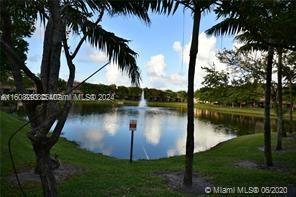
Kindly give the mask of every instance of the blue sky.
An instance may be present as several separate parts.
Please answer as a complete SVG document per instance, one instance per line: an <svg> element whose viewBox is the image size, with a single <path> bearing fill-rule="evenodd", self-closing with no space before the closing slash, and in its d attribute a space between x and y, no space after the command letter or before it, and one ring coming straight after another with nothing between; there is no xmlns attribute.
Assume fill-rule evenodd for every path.
<svg viewBox="0 0 296 197"><path fill-rule="evenodd" d="M111 17L107 15L103 17L102 24L106 31L110 31L121 37L130 40L129 46L138 53L137 62L140 68L142 80L141 87L180 90L186 90L187 78L187 68L189 57L189 50L192 27L192 20L191 13L187 9L183 16L183 10L179 9L174 15L167 16L150 14L151 24L147 25L136 17L126 16L119 16ZM223 69L223 65L220 65L215 57L215 53L222 48L232 48L233 44L233 37L207 37L203 32L217 22L214 13L202 15L199 54L197 59L196 78L195 84L197 88L201 87L201 83L204 72L199 68L216 62L218 69ZM76 71L76 80L81 81L102 65L106 60L105 54L85 43L81 48L75 59ZM40 73L40 65L42 54L44 27L38 22L36 31L32 37L28 39L29 43L29 51L27 65L31 69L36 73ZM124 85L129 86L131 81L112 64L107 67L88 81L92 83L96 83ZM60 76L65 79L68 77L68 69L64 58L62 56L62 64ZM80 38L76 36L71 38L70 43L70 49L74 50L75 47ZM184 44L183 41L183 31L184 33Z"/></svg>

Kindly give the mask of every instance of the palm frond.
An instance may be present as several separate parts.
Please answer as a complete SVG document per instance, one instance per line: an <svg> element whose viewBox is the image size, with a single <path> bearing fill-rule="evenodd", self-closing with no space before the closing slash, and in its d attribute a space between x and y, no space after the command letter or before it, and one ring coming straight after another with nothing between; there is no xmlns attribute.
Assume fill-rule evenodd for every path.
<svg viewBox="0 0 296 197"><path fill-rule="evenodd" d="M206 29L206 34L211 35L219 36L226 35L234 35L243 30L243 26L242 28L240 21L237 19L232 18L228 18L210 28L207 31Z"/></svg>
<svg viewBox="0 0 296 197"><path fill-rule="evenodd" d="M235 40L237 40L242 43L246 43L238 49L238 52L257 51L266 51L268 50L268 46L262 42L258 41L260 40L260 37L257 37L257 35L252 34L248 31L245 31L245 32L238 34L240 35L235 36Z"/></svg>
<svg viewBox="0 0 296 197"><path fill-rule="evenodd" d="M144 7L148 10L150 10L155 13L166 14L175 13L178 7L180 2L179 2L175 0L144 0L143 2L142 0Z"/></svg>
<svg viewBox="0 0 296 197"><path fill-rule="evenodd" d="M238 52L241 53L251 51L265 51L267 50L266 46L260 43L255 42L251 43L253 42L251 42L244 44L244 45L239 48L238 47Z"/></svg>
<svg viewBox="0 0 296 197"><path fill-rule="evenodd" d="M102 3L102 1L98 1L100 4L111 16L116 15L130 15L135 16L147 23L149 24L150 23L150 19L148 14L148 10L143 1L103 1L105 3Z"/></svg>
<svg viewBox="0 0 296 197"><path fill-rule="evenodd" d="M140 78L140 74L139 69L136 62L137 53L128 47L128 40L119 37L114 34L103 29L100 25L95 25L93 22L89 21L83 26L83 31L87 36L87 41L93 46L105 52L108 56L109 60L118 65L121 70L127 73L133 84L139 85Z"/></svg>

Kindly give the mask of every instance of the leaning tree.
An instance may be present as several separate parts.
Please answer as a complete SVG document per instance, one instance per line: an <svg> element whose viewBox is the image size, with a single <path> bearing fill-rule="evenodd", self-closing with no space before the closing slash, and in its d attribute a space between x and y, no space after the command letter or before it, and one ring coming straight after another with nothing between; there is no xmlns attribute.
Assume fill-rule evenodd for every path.
<svg viewBox="0 0 296 197"><path fill-rule="evenodd" d="M126 72L131 79L132 83L138 84L140 76L136 61L136 52L129 48L128 44L128 40L118 37L114 33L106 31L101 25L102 16L106 13L112 16L117 14L124 15L134 15L148 23L150 22L148 15L148 8L150 7L154 10L159 10L159 5L154 2L148 3L143 3L143 1L123 1L73 0L22 0L24 1L1 0L1 50L8 60L18 94L26 92L23 81L23 73L34 82L38 94L54 94L60 92L58 84L61 62L61 55L65 55L69 71L69 76L67 82L66 94L70 95L75 77L75 67L74 60L83 43L88 42L94 47L105 52L109 59L118 65L119 69ZM71 100L66 100L62 106L56 101L23 101L25 111L28 117L31 128L27 135L31 142L36 156L36 166L35 171L40 175L44 196L57 196L57 186L55 178L52 171L59 166L58 160L50 156L50 150L58 141L69 111L71 107ZM16 46L13 42L16 31L20 27L19 20L15 20L15 15L22 16L22 23L26 23L28 17L36 23L39 19L45 26L44 39L43 44L42 59L40 67L40 76L38 76L30 70L27 66L24 58L20 57ZM68 39L72 36L80 36L81 39L74 48L70 48ZM50 130L54 124L52 132Z"/></svg>

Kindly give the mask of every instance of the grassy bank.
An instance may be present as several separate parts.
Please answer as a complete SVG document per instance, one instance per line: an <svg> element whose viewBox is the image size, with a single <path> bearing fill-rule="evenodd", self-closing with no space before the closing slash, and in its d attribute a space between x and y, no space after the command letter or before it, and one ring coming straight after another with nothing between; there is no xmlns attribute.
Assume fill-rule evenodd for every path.
<svg viewBox="0 0 296 197"><path fill-rule="evenodd" d="M209 104L205 104L197 103L199 104L195 104L195 107L199 109L205 109L211 111L219 112L221 113L232 114L249 116L264 117L264 109L262 108L255 108L241 107L243 108L237 107L227 107L216 105ZM186 108L188 104L184 103L172 102L149 102L148 104L149 106L160 107L172 107L179 108L181 107ZM274 118L276 117L276 114L274 110L275 109L271 109L271 117ZM285 114L284 112L284 117L285 119L289 119L289 113L287 110ZM295 110L293 113L293 117L296 117L296 113Z"/></svg>
<svg viewBox="0 0 296 197"><path fill-rule="evenodd" d="M108 196L112 195L119 196L127 195L132 196L180 196L184 194L172 190L166 185L162 178L155 176L155 172L172 171L179 171L183 170L184 164L184 157L180 156L164 159L145 161L136 161L132 165L126 160L122 160L93 153L80 149L73 143L62 138L51 152L58 155L62 164L69 164L84 169L59 184L59 188L60 196L98 196L103 195ZM195 154L194 165L194 170L203 176L215 186L288 186L296 183L296 143L295 138L284 138L284 146L287 151L277 152L273 153L274 162L276 166L284 166L283 170L267 169L252 169L235 166L236 161L246 160L258 163L263 163L263 152L258 148L263 146L263 134L255 134L239 137L221 144L207 151L201 153ZM11 164L8 153L7 141L12 132L24 122L6 113L0 112L1 122L1 152L0 156L1 162L1 196L18 196L19 192L15 186L9 182L7 177L12 174ZM34 167L34 156L29 142L26 136L26 132L30 128L26 128L15 137L13 144L14 157L16 161L18 170L21 171ZM28 183L24 185L26 193L30 196L41 196L41 191L40 185L35 183ZM275 137L273 134L272 139L273 149L274 151Z"/></svg>
<svg viewBox="0 0 296 197"><path fill-rule="evenodd" d="M248 116L263 117L264 117L264 109L262 108L235 107L214 105L210 104L203 104L199 103L194 105L198 109L203 109L215 112L218 112L226 114L231 114ZM110 101L77 101L75 102L93 104L95 103L102 106L121 106L123 105L136 106L140 103L138 101L124 100L114 100ZM187 103L181 102L147 102L147 105L151 107L163 107L182 108L187 108ZM283 116L287 121L289 118L289 114L288 110L284 110L285 112ZM276 118L276 114L274 109L271 109L271 118ZM296 111L294 111L293 113L294 121L296 116Z"/></svg>

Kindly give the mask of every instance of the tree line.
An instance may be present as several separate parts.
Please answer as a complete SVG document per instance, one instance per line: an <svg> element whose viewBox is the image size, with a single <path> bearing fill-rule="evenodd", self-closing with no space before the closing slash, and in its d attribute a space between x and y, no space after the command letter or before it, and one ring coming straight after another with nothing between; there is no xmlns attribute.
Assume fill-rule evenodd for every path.
<svg viewBox="0 0 296 197"><path fill-rule="evenodd" d="M114 98L122 100L129 100L138 101L141 97L142 91L144 91L144 97L147 101L168 102L184 102L186 101L186 97L187 95L185 91L177 91L177 92L167 89L169 90L163 90L152 88L142 88L134 86L129 87L125 86L118 86L114 84L108 85L102 84L84 83L79 87L78 92L76 89L75 93L94 94L106 94L115 93ZM59 80L60 86L60 88L65 90L66 85L66 81L65 81L61 79Z"/></svg>
<svg viewBox="0 0 296 197"><path fill-rule="evenodd" d="M265 76L264 67L265 67L264 60L267 55L263 53L259 55L253 52L247 51L240 51L237 47L237 49L228 50L224 49L216 55L222 64L223 62L226 66L226 70L218 70L215 64L202 67L206 74L202 83L203 87L195 92L195 96L199 102L219 104L224 106L253 107L264 107L264 86L265 88L264 80ZM282 58L284 71L283 74L283 89L281 93L283 97L283 105L287 107L293 106L296 100L296 71L295 61L296 53L287 51ZM272 107L276 109L278 107L277 102L277 94L278 90L277 81L272 81L271 93ZM278 62L274 62L273 68L275 68ZM274 69L273 72L276 73L277 69Z"/></svg>

